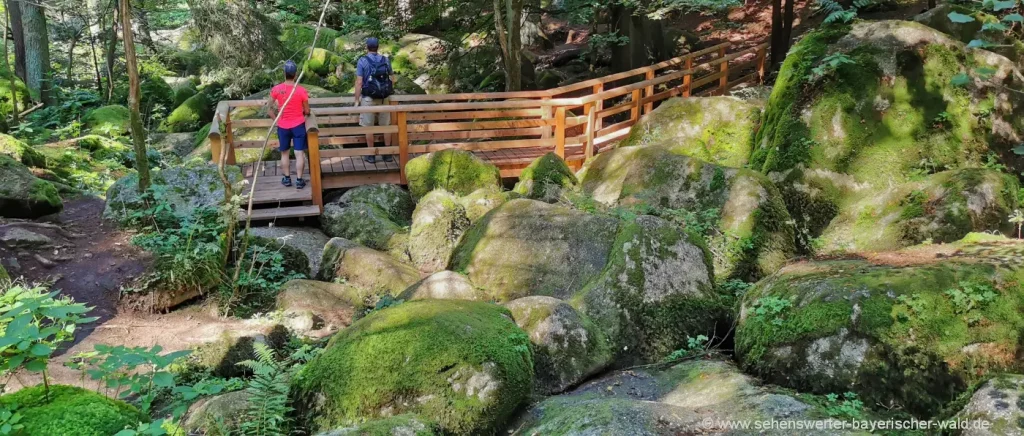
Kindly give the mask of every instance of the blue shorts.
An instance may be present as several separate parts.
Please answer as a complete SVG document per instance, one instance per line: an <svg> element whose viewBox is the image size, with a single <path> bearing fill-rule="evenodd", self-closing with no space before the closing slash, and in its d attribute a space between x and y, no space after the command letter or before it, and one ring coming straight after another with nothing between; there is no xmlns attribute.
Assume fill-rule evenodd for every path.
<svg viewBox="0 0 1024 436"><path fill-rule="evenodd" d="M280 144L279 145L279 151L285 152L292 148L296 151L306 151L308 147L306 129L304 124L288 129L278 127L277 132Z"/></svg>

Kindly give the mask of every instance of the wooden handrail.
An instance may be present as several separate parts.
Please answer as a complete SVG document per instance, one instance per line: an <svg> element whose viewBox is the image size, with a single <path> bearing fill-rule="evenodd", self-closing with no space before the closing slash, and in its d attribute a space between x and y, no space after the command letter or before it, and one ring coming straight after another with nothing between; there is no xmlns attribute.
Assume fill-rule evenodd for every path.
<svg viewBox="0 0 1024 436"><path fill-rule="evenodd" d="M308 158L308 164L310 171L310 180L312 195L312 203L320 208L322 214L323 208L322 171L320 154L319 133L320 131L317 118L315 114L310 114L306 119L305 127L307 132Z"/></svg>

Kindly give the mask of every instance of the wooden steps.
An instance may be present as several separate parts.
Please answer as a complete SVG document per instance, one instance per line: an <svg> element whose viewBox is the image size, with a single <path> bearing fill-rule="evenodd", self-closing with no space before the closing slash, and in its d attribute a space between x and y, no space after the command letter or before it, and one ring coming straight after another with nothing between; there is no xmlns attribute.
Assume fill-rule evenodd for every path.
<svg viewBox="0 0 1024 436"><path fill-rule="evenodd" d="M314 205L298 206L276 208L258 209L253 210L251 217L252 221L307 217L320 215L320 210L318 206ZM239 220L243 222L246 218L246 212L244 209L239 211Z"/></svg>

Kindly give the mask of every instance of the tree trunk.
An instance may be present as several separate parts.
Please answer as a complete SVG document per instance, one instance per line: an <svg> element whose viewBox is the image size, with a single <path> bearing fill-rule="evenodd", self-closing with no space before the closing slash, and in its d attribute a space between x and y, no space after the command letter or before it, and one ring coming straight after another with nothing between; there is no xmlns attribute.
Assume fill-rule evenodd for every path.
<svg viewBox="0 0 1024 436"><path fill-rule="evenodd" d="M14 75L9 75L9 83L11 95L12 107L12 117L13 125L19 125L19 109L17 89ZM11 72L11 67L8 54L9 54L8 46L9 46L7 38L5 36L3 52L4 64L7 70ZM10 9L5 9L5 27L10 27L11 20Z"/></svg>
<svg viewBox="0 0 1024 436"><path fill-rule="evenodd" d="M37 4L29 2L22 2L20 6L24 33L26 80L26 85L32 94L44 103L51 104L52 75L50 69L49 45L47 23L43 7Z"/></svg>
<svg viewBox="0 0 1024 436"><path fill-rule="evenodd" d="M129 98L130 124L135 154L135 166L139 176L138 188L140 193L144 193L149 188L150 182L149 165L146 147L146 133L143 127L140 111L140 96L141 92L131 20L130 5L130 0L121 0L120 10L121 10L123 36L126 65L129 81Z"/></svg>
<svg viewBox="0 0 1024 436"><path fill-rule="evenodd" d="M96 37L94 34L90 34L90 47L92 58L92 62L94 69L95 73L96 89L99 94L103 94L103 85L101 71L99 65L96 47Z"/></svg>
<svg viewBox="0 0 1024 436"><path fill-rule="evenodd" d="M792 39L792 33L794 21L794 14L795 0L786 0L783 18L783 42L786 54L789 51Z"/></svg>
<svg viewBox="0 0 1024 436"><path fill-rule="evenodd" d="M523 0L493 0L496 33L502 53L505 77L505 91L518 91L522 89L522 48L521 37ZM502 13L503 7L506 11L503 17Z"/></svg>
<svg viewBox="0 0 1024 436"><path fill-rule="evenodd" d="M8 13L14 46L15 62L15 73L23 82L26 80L25 61L24 28L22 24L20 0L7 0L6 4Z"/></svg>
<svg viewBox="0 0 1024 436"><path fill-rule="evenodd" d="M784 37L782 6L782 0L773 0L772 4L771 23L772 28L770 45L771 63L771 69L774 70L780 66L786 55L786 50L783 43Z"/></svg>
<svg viewBox="0 0 1024 436"><path fill-rule="evenodd" d="M151 35L150 25L148 19L148 10L146 7L144 0L137 0L136 5L133 9L138 31L139 42L141 43L155 53L157 49Z"/></svg>
<svg viewBox="0 0 1024 436"><path fill-rule="evenodd" d="M68 64L66 73L66 77L68 82L68 86L74 86L73 69L74 55L74 51L76 47L79 40L80 36L75 36L71 41L69 50L68 55Z"/></svg>
<svg viewBox="0 0 1024 436"><path fill-rule="evenodd" d="M118 11L119 5L118 0L111 0L112 4L112 19L107 38L107 43L105 51L105 72L107 80L107 101L112 100L114 87L113 73L116 56L117 38Z"/></svg>

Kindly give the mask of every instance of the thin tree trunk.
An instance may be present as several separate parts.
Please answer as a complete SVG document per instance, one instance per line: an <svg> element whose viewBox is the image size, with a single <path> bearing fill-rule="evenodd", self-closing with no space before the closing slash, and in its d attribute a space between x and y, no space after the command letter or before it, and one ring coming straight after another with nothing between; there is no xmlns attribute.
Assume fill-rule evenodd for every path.
<svg viewBox="0 0 1024 436"><path fill-rule="evenodd" d="M112 8L112 19L108 35L107 44L105 52L105 62L107 82L107 102L113 99L114 82L113 75L114 64L116 57L117 35L118 11L119 5L118 0L111 0Z"/></svg>
<svg viewBox="0 0 1024 436"><path fill-rule="evenodd" d="M42 6L29 2L23 2L20 6L22 14L22 23L24 30L26 81L26 85L32 94L42 102L48 104L52 104L50 90L52 86L52 75L50 69L49 44L46 17Z"/></svg>
<svg viewBox="0 0 1024 436"><path fill-rule="evenodd" d="M136 0L136 6L131 9L133 9L138 31L139 42L154 52L158 51L157 50L151 34L150 25L148 19L148 10L146 7L144 0Z"/></svg>
<svg viewBox="0 0 1024 436"><path fill-rule="evenodd" d="M784 35L782 12L782 0L773 0L772 4L771 19L771 23L772 27L770 48L771 54L771 67L772 71L780 66L786 54L786 51L782 43Z"/></svg>
<svg viewBox="0 0 1024 436"><path fill-rule="evenodd" d="M522 0L493 0L496 33L502 53L505 77L505 91L517 91L522 89L521 36ZM506 14L502 15L502 8L507 9Z"/></svg>
<svg viewBox="0 0 1024 436"><path fill-rule="evenodd" d="M12 105L12 120L14 125L19 125L19 109L17 89L14 75L9 75L11 97ZM5 66L8 71L11 71L11 67L8 54L9 54L8 46L9 46L7 38L5 36L4 41L3 57ZM5 8L5 28L10 27L11 19L10 10Z"/></svg>
<svg viewBox="0 0 1024 436"><path fill-rule="evenodd" d="M794 16L795 0L786 0L783 18L783 44L786 52L788 53L792 39L792 33L794 22Z"/></svg>
<svg viewBox="0 0 1024 436"><path fill-rule="evenodd" d="M15 73L23 82L26 80L25 61L24 28L22 24L20 0L7 0L6 3L14 45L15 63Z"/></svg>
<svg viewBox="0 0 1024 436"><path fill-rule="evenodd" d="M146 134L144 130L140 113L140 83L131 21L130 0L121 0L120 8L121 12L125 58L129 81L129 99L130 123L135 154L136 169L139 176L138 188L140 193L144 193L149 188L150 182L149 165L146 147Z"/></svg>
<svg viewBox="0 0 1024 436"><path fill-rule="evenodd" d="M75 49L79 40L80 36L76 35L71 41L69 50L68 55L68 64L66 74L67 79L69 87L74 85L73 71L74 53Z"/></svg>
<svg viewBox="0 0 1024 436"><path fill-rule="evenodd" d="M90 32L90 45L92 61L95 73L96 88L98 93L102 94L104 90L103 88L102 77L99 65L96 47L96 36Z"/></svg>

